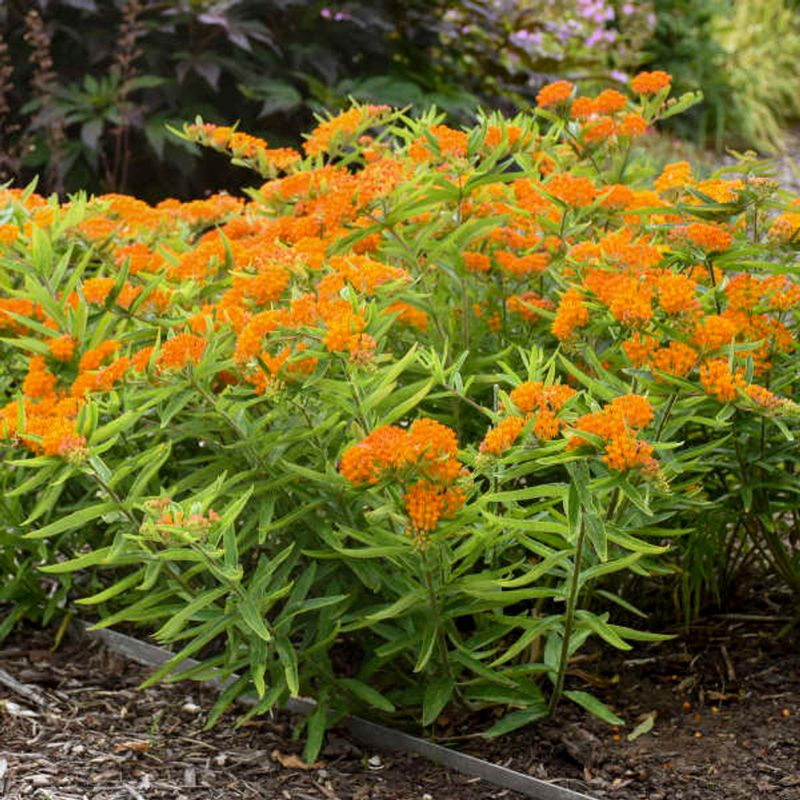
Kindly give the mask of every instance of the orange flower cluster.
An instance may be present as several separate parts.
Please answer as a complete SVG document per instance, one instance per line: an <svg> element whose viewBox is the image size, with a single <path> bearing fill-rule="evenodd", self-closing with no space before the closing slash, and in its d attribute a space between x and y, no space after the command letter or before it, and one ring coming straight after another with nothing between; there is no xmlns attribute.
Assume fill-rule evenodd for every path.
<svg viewBox="0 0 800 800"><path fill-rule="evenodd" d="M545 108L563 103L570 98L574 88L573 84L567 81L557 81L543 86L536 96L537 105L541 108Z"/></svg>
<svg viewBox="0 0 800 800"><path fill-rule="evenodd" d="M409 149L409 155L416 162L424 162L440 156L446 158L463 158L467 153L467 145L468 139L467 134L462 131L455 130L444 125L437 125L430 128L429 132L435 143L435 148L427 137L419 137L411 145Z"/></svg>
<svg viewBox="0 0 800 800"><path fill-rule="evenodd" d="M0 230L0 251L15 267L0 291L0 330L15 346L7 360L13 391L22 393L23 415L11 394L2 402L3 436L41 453L83 453L75 421L85 397L117 387L128 391L189 380L183 367L204 363L215 389L236 384L236 395L256 404L265 392L271 400L301 389L311 373L342 379L392 361L417 343L438 348L456 332L476 359L488 363L500 350L535 346L574 355L591 347L618 378L644 380L659 398L681 377L711 402L741 402L744 410L786 411L761 386L744 386L742 368L752 358L754 374L772 387L771 370L795 355L800 284L791 270L761 278L749 258L724 273L713 261L752 236L744 225L743 189L759 187L752 179L695 181L686 161L668 165L650 188L624 185L625 170L609 169L628 147L615 137L641 134L659 115L657 95L671 82L664 73L644 73L633 80L636 105L615 89L575 99L566 80L541 89L538 105L571 116L554 123L557 142L521 117L505 124L494 117L473 132L420 122L394 138L387 125L373 140L366 133L390 120L408 124L384 107L357 108L321 123L305 142L305 153L270 151L265 141L231 129L205 125L188 130L193 138L256 168L270 178L246 200L222 194L187 203L169 199L155 205L114 193L78 204L0 189L0 206L10 209ZM34 233L93 251L81 281L31 295L17 278ZM549 399L533 404L531 383L512 392L512 407L480 445L485 453L502 454L529 428L540 442L557 437L564 429L560 407ZM413 531L422 531L457 505L455 484L434 476L423 457L391 467L412 477L403 484ZM603 441L606 464L619 470L652 464L635 427L610 404L601 418L627 421ZM778 217L762 226L768 233L769 261L791 263L800 226L800 203L789 203ZM391 454L408 452L413 432L395 428L377 434L392 443ZM520 173L502 172L492 160L501 145L519 154ZM703 196L731 205L726 223L709 223ZM572 442L593 430L577 425ZM554 115L540 114L543 129Z"/></svg>
<svg viewBox="0 0 800 800"><path fill-rule="evenodd" d="M589 310L585 303L585 298L581 291L575 288L571 288L561 298L552 327L553 334L560 340L566 342L575 337L576 329L586 325L589 320Z"/></svg>
<svg viewBox="0 0 800 800"><path fill-rule="evenodd" d="M642 72L635 76L631 81L631 89L638 94L655 94L670 86L672 78L669 74L663 71L653 71L651 72Z"/></svg>
<svg viewBox="0 0 800 800"><path fill-rule="evenodd" d="M574 425L576 431L589 433L600 438L606 451L601 460L612 469L623 472L640 467L646 474L654 474L658 472L658 461L654 458L651 445L637 438L636 434L652 422L654 414L652 406L646 398L635 394L629 394L614 399L600 411L588 414L578 418ZM587 440L577 434L571 438L568 444L569 450L588 445Z"/></svg>
<svg viewBox="0 0 800 800"><path fill-rule="evenodd" d="M732 402L737 398L738 392L745 387L744 370L732 371L728 359L714 359L702 364L700 368L700 382L707 393L714 396L721 402Z"/></svg>
<svg viewBox="0 0 800 800"><path fill-rule="evenodd" d="M720 226L712 223L708 223L694 222L687 226L685 233L686 237L695 244L707 252L721 252L729 249L733 241L733 237L731 233Z"/></svg>
<svg viewBox="0 0 800 800"><path fill-rule="evenodd" d="M464 503L464 494L455 484L462 473L462 466L458 459L458 445L454 430L431 419L421 418L412 423L408 430L393 426L383 426L375 430L359 443L343 452L339 469L342 475L354 485L376 484L383 480L397 479L406 488L403 501L411 523L411 533L421 540L436 527L440 519L453 517Z"/></svg>
<svg viewBox="0 0 800 800"><path fill-rule="evenodd" d="M513 390L509 396L512 403L524 416L512 415L506 417L488 431L480 446L480 451L492 455L502 455L515 443L527 424L532 421L532 431L539 441L548 441L556 438L563 428L564 422L557 416L563 407L576 393L571 387L561 384L546 385L541 382L524 382Z"/></svg>
<svg viewBox="0 0 800 800"><path fill-rule="evenodd" d="M391 110L389 106L381 105L370 105L361 107L355 107L319 124L315 130L309 135L303 146L307 155L319 155L328 152L334 144L340 146L352 141L368 128L380 123L383 117Z"/></svg>
<svg viewBox="0 0 800 800"><path fill-rule="evenodd" d="M229 154L232 158L251 161L263 167L262 171L275 173L288 170L302 160L301 154L292 148L269 148L266 140L225 126L218 126L208 123L186 126L185 135L191 140Z"/></svg>
<svg viewBox="0 0 800 800"><path fill-rule="evenodd" d="M206 346L205 340L201 337L186 333L182 333L168 339L163 343L160 354L156 362L157 366L161 369L180 369L188 364L198 365Z"/></svg>

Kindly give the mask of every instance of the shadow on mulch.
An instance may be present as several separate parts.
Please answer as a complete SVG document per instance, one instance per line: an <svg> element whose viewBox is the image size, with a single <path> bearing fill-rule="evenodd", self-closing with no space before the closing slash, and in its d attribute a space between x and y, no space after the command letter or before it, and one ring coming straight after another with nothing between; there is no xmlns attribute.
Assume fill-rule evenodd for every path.
<svg viewBox="0 0 800 800"><path fill-rule="evenodd" d="M67 645L51 653L47 637L37 634L24 641L8 642L0 653L0 668L44 696L39 703L0 687L0 797L63 800L183 800L253 798L299 800L512 800L521 796L435 766L419 758L367 748L335 732L329 733L319 767L299 768L300 744L292 741L292 720L283 714L234 730L232 714L211 731L203 731L204 715L214 701L215 690L191 684L135 690L148 671L94 644ZM627 800L797 800L800 796L800 652L796 642L775 640L778 623L724 621L695 628L682 639L620 655L599 651L576 662L569 678L573 688L589 688L629 722L617 731L565 703L557 720L490 742L470 737L444 738L455 731L440 726L441 741L469 753L600 798ZM644 721L633 741L628 737Z"/></svg>

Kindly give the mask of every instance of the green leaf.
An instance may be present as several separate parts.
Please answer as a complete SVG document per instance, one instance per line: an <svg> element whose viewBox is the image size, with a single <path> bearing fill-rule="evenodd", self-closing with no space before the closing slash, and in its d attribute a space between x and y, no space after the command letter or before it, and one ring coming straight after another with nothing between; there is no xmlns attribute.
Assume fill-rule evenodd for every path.
<svg viewBox="0 0 800 800"><path fill-rule="evenodd" d="M338 680L338 684L346 689L361 700L369 705L382 711L390 713L396 710L395 706L383 695L375 689L356 679L345 678Z"/></svg>
<svg viewBox="0 0 800 800"><path fill-rule="evenodd" d="M143 568L134 572L102 591L88 597L80 598L75 601L77 605L94 605L105 602L121 594L130 588L134 587L142 578L147 570Z"/></svg>
<svg viewBox="0 0 800 800"><path fill-rule="evenodd" d="M455 686L455 682L452 678L446 677L441 677L432 680L426 685L423 698L422 721L423 726L431 725L438 717L450 701L454 691Z"/></svg>
<svg viewBox="0 0 800 800"><path fill-rule="evenodd" d="M576 612L576 618L581 621L593 631L607 642L616 648L622 650L629 650L633 648L626 642L608 625L604 619L585 609L581 609Z"/></svg>
<svg viewBox="0 0 800 800"><path fill-rule="evenodd" d="M481 735L485 738L494 738L506 734L537 721L548 717L548 710L546 704L542 701L530 706L524 710L514 711L506 715L499 721Z"/></svg>
<svg viewBox="0 0 800 800"><path fill-rule="evenodd" d="M283 636L276 638L275 642L278 655L283 667L287 686L292 697L297 697L299 693L298 663L296 653L289 639Z"/></svg>
<svg viewBox="0 0 800 800"><path fill-rule="evenodd" d="M514 658L561 620L561 615L551 615L540 620L536 620L518 639L514 644L510 647L498 658L491 664L492 668L498 666Z"/></svg>
<svg viewBox="0 0 800 800"><path fill-rule="evenodd" d="M203 730L209 730L215 725L240 694L246 689L249 683L249 675L241 676L231 684L221 693L211 710Z"/></svg>
<svg viewBox="0 0 800 800"><path fill-rule="evenodd" d="M657 715L657 711L653 711L644 716L644 718L627 737L628 741L632 742L643 735L650 732L653 728Z"/></svg>
<svg viewBox="0 0 800 800"><path fill-rule="evenodd" d="M601 701L589 693L583 691L571 690L569 691L564 691L563 695L595 716L604 721L612 725L624 725L625 721L612 712L610 708Z"/></svg>
<svg viewBox="0 0 800 800"><path fill-rule="evenodd" d="M229 591L225 586L215 588L198 595L188 603L164 625L153 634L154 638L162 642L168 642L174 639L192 619L194 615L206 608ZM218 609L218 613L224 613L222 609Z"/></svg>
<svg viewBox="0 0 800 800"><path fill-rule="evenodd" d="M248 596L241 601L238 607L239 614L247 627L260 638L266 642L270 642L273 638L265 623L262 615L259 611L257 605L252 598Z"/></svg>
<svg viewBox="0 0 800 800"><path fill-rule="evenodd" d="M328 718L326 698L323 696L317 702L315 709L308 717L306 723L306 740L303 753L303 760L308 764L313 764L316 760L322 748L324 740L324 736L327 726Z"/></svg>
<svg viewBox="0 0 800 800"><path fill-rule="evenodd" d="M109 512L118 509L114 502L103 502L73 512L38 530L25 534L24 539L43 539L81 527Z"/></svg>

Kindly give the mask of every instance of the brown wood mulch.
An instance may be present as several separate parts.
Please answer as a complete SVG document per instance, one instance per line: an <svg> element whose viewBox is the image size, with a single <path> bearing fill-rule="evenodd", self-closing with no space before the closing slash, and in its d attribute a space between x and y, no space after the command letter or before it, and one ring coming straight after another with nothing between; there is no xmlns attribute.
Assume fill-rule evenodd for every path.
<svg viewBox="0 0 800 800"><path fill-rule="evenodd" d="M309 769L300 761L301 744L292 741L292 719L281 714L234 730L234 716L226 716L212 731L203 731L206 713L213 703L216 691L193 684L155 687L141 691L136 688L148 671L94 644L66 645L52 653L47 639L36 635L31 642L17 641L0 650L0 669L25 688L14 690L0 680L0 797L6 800L31 797L46 800L235 800L437 800L448 798L512 800L520 796L439 767L417 757L386 753L364 747L336 734L329 734L317 768Z"/></svg>
<svg viewBox="0 0 800 800"><path fill-rule="evenodd" d="M0 774L0 798L39 798L53 800L192 800L275 798L279 800L516 800L521 796L418 759L362 745L335 731L328 734L320 763L310 770L298 760L302 745L292 739L293 720L283 713L234 730L235 715L229 713L211 732L202 729L216 691L193 683L136 690L148 671L93 643L67 644L53 652L48 637L36 634L0 647ZM576 664L569 677L570 688L590 689L629 721L618 731L565 703L557 719L492 742L467 734L475 720L452 720L439 727L440 741L479 757L604 800L800 800L800 635L776 638L784 619L711 620L680 639L626 654L597 651ZM645 729L628 739L641 722Z"/></svg>

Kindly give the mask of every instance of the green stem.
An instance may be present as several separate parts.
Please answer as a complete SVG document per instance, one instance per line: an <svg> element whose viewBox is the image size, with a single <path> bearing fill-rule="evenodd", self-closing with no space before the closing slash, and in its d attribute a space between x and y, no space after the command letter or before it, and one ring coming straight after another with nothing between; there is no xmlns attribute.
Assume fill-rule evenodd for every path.
<svg viewBox="0 0 800 800"><path fill-rule="evenodd" d="M674 406L678 398L678 394L677 392L671 395L666 408L659 422L655 437L655 442L659 441L664 428L670 416Z"/></svg>
<svg viewBox="0 0 800 800"><path fill-rule="evenodd" d="M453 682L455 695L459 702L463 704L463 700L455 684L455 678L450 659L444 628L442 613L433 579L432 571L429 563L427 550L421 550L421 565L431 611L436 631L437 647L441 664L447 677Z"/></svg>
<svg viewBox="0 0 800 800"><path fill-rule="evenodd" d="M581 516L578 538L575 546L574 564L569 595L565 612L563 638L559 666L555 684L549 703L549 714L553 714L560 700L563 691L569 656L569 645L573 628L580 582L581 564L585 539L585 524Z"/></svg>

